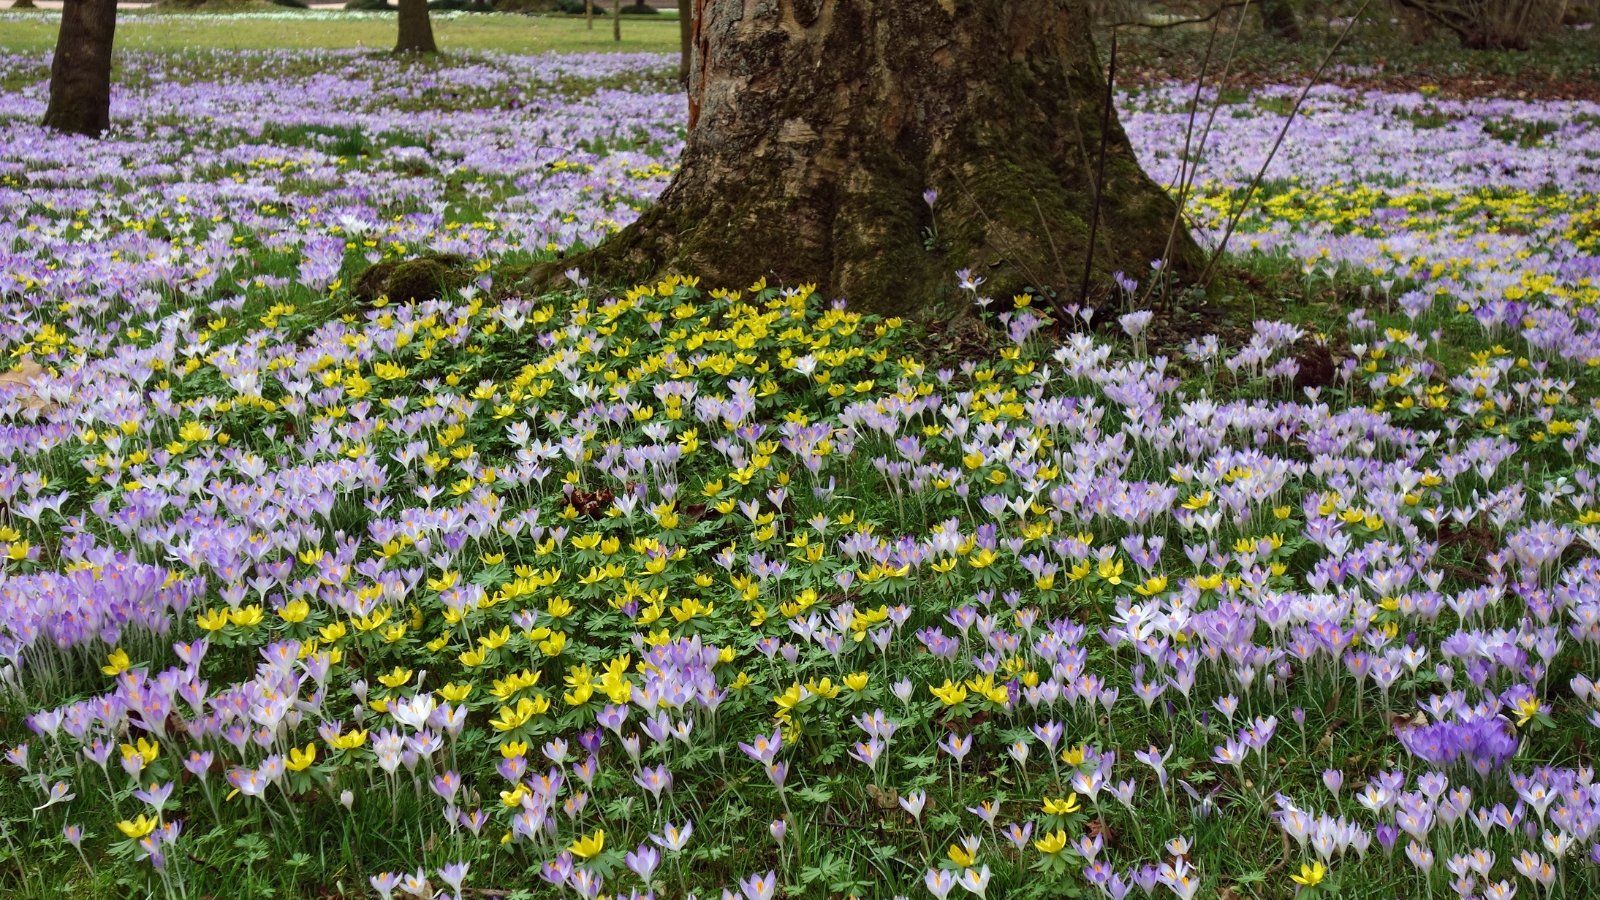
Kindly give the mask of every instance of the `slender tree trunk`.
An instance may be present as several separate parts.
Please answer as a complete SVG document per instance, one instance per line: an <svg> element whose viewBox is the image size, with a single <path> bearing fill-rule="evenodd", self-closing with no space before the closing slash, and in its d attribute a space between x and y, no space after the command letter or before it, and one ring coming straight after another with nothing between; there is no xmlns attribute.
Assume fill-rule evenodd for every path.
<svg viewBox="0 0 1600 900"><path fill-rule="evenodd" d="M616 42L621 42L621 0L613 0L612 7L613 37Z"/></svg>
<svg viewBox="0 0 1600 900"><path fill-rule="evenodd" d="M679 78L686 90L688 83L690 63L692 54L692 36L693 0L678 0L677 4L679 17L681 53L680 57Z"/></svg>
<svg viewBox="0 0 1600 900"><path fill-rule="evenodd" d="M828 297L844 296L857 308L936 320L969 308L953 273L962 268L985 280L981 292L1005 301L1026 288L1055 292L1066 302L1075 300L1089 252L1088 233L1104 120L1105 175L1089 300L1113 296L1112 272L1142 277L1165 251L1175 215L1174 203L1144 174L1114 113L1102 119L1106 85L1091 41L1086 0L770 0L694 0L689 136L678 173L658 201L638 221L594 250L550 265L535 278L549 280L568 267L605 279L640 279L665 270L700 276L710 285L742 288L763 276L787 283L816 282ZM1202 253L1181 227L1166 269L1180 279L1198 272Z"/></svg>
<svg viewBox="0 0 1600 900"><path fill-rule="evenodd" d="M426 0L398 0L398 38L394 53L437 53L437 47L431 26L431 21Z"/></svg>
<svg viewBox="0 0 1600 900"><path fill-rule="evenodd" d="M1270 36L1279 40L1292 43L1299 43L1303 37L1297 14L1291 0L1262 0L1258 4L1263 31Z"/></svg>
<svg viewBox="0 0 1600 900"><path fill-rule="evenodd" d="M589 30L593 31L593 20L594 4L593 0L585 0L585 16L586 26Z"/></svg>
<svg viewBox="0 0 1600 900"><path fill-rule="evenodd" d="M1536 38L1559 26L1566 5L1560 0L1492 0L1488 2L1468 4L1443 0L1395 0L1399 5L1426 17L1429 22L1447 29L1456 35L1464 48L1483 50L1528 50Z"/></svg>
<svg viewBox="0 0 1600 900"><path fill-rule="evenodd" d="M110 85L116 14L116 0L65 0L60 29L52 63L49 100L44 122L46 126L65 132L96 136L108 130L110 122Z"/></svg>

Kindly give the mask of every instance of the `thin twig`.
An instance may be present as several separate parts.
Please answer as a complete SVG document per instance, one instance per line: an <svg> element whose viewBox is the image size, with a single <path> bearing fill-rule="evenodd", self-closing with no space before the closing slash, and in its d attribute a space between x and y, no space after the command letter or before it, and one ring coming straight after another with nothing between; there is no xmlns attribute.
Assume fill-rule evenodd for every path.
<svg viewBox="0 0 1600 900"><path fill-rule="evenodd" d="M1113 105L1118 43L1118 32L1113 28L1111 35L1105 96L1100 126L1100 138L1099 153L1095 178L1084 269L1079 295L1080 302L1087 302L1104 188L1104 172Z"/></svg>
<svg viewBox="0 0 1600 900"><path fill-rule="evenodd" d="M1196 116L1200 98L1213 55L1215 43L1221 21L1218 17L1213 22L1208 38L1200 70L1197 76L1186 124L1183 147L1180 157L1180 169L1177 182L1178 190L1173 217L1169 229L1169 234L1161 256L1163 262L1169 259L1179 226L1183 219L1183 212L1187 198L1187 189L1189 184L1190 156ZM1152 279L1151 290L1154 284Z"/></svg>
<svg viewBox="0 0 1600 900"><path fill-rule="evenodd" d="M1244 15L1241 14L1220 73L1215 96L1211 104L1205 124L1195 145L1197 154L1203 154L1223 100L1223 94L1227 87L1240 36L1243 30ZM1173 230L1169 235L1168 244L1162 256L1163 266L1170 258L1171 246L1176 236L1176 227L1185 214L1186 207L1199 171L1199 160L1189 166L1187 155L1190 145L1186 135L1183 176L1180 180ZM1160 279L1151 279L1146 287L1145 298L1149 299L1155 291ZM1198 88L1197 84L1196 104L1191 110L1191 117L1198 107ZM1250 0L1245 0L1244 7L1248 7Z"/></svg>
<svg viewBox="0 0 1600 900"><path fill-rule="evenodd" d="M989 227L988 232L993 240L998 234L998 229L994 228L995 224L959 175L952 173L956 180L958 186L969 201L983 218ZM1009 251L1004 247L996 247L1000 250L1010 256L1023 271L1024 275L1034 284L1041 286L1045 284L1023 259L1021 254L1016 252L1014 247Z"/></svg>
<svg viewBox="0 0 1600 900"><path fill-rule="evenodd" d="M1362 5L1348 21L1337 39L1325 55L1299 95L1269 152L1247 189L1244 199L1231 217L1222 237L1196 282L1202 286L1206 284L1236 227L1288 132L1311 89L1317 84L1331 59L1341 46L1356 22L1360 21L1372 0L1363 0Z"/></svg>
<svg viewBox="0 0 1600 900"><path fill-rule="evenodd" d="M1094 179L1094 167L1088 151L1081 118L1077 113L1080 109L1080 105L1073 89L1073 80L1069 77L1063 81L1068 103L1074 113L1066 117L1070 122L1079 151L1085 183L1092 183ZM1066 279L1064 275L1062 286L1065 289ZM1110 248L1105 248L1108 255Z"/></svg>
<svg viewBox="0 0 1600 900"><path fill-rule="evenodd" d="M1041 229L1049 242L1052 252L1052 257L1056 265L1058 278L1064 283L1067 277L1059 250L1055 242L1048 222L1036 197L1031 197L1041 224ZM1049 298L1053 310L1057 313L1059 323L1065 323L1068 318L1065 309L1064 302L1057 291L1052 291Z"/></svg>

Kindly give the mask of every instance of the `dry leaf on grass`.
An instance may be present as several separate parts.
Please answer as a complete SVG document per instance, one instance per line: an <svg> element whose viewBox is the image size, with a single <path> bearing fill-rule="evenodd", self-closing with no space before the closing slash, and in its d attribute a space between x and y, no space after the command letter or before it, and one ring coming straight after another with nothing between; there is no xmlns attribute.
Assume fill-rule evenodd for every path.
<svg viewBox="0 0 1600 900"><path fill-rule="evenodd" d="M30 358L24 357L14 369L0 374L0 397L8 397L14 394L21 394L21 401L24 408L41 410L54 407L54 404L44 398L33 386L33 381L46 375L44 368Z"/></svg>

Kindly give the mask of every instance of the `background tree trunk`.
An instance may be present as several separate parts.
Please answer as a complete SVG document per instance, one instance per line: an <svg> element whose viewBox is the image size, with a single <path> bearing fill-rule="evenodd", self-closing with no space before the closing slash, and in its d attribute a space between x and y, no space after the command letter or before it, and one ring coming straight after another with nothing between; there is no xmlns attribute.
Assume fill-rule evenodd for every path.
<svg viewBox="0 0 1600 900"><path fill-rule="evenodd" d="M1270 36L1282 41L1294 43L1300 42L1303 36L1296 12L1290 0L1262 0L1258 5L1263 31Z"/></svg>
<svg viewBox="0 0 1600 900"><path fill-rule="evenodd" d="M617 42L621 42L621 0L613 0L612 7L613 39Z"/></svg>
<svg viewBox="0 0 1600 900"><path fill-rule="evenodd" d="M679 17L681 53L680 57L679 76L680 81L687 89L692 51L692 34L693 4L692 0L678 0L677 4Z"/></svg>
<svg viewBox="0 0 1600 900"><path fill-rule="evenodd" d="M815 282L830 296L846 296L855 308L933 319L968 309L953 272L966 267L987 280L981 291L1004 301L1025 288L1053 289L1069 302L1077 294L1085 263L1106 85L1091 41L1085 0L696 0L690 80L690 130L679 170L660 198L637 222L592 251L547 266L543 277L570 267L603 279L640 279L665 270L701 276L709 285L741 288L763 276L789 283ZM1110 296L1112 271L1143 278L1167 247L1176 212L1170 197L1144 174L1114 113L1107 120L1104 198L1093 261L1093 295ZM1167 270L1180 278L1198 271L1201 253L1180 223Z"/></svg>
<svg viewBox="0 0 1600 900"><path fill-rule="evenodd" d="M49 100L44 120L45 126L66 132L96 136L108 130L110 122L110 83L116 15L116 0L65 0L60 29L52 63Z"/></svg>
<svg viewBox="0 0 1600 900"><path fill-rule="evenodd" d="M593 30L593 18L594 4L593 0L585 0L585 17L586 25L589 30Z"/></svg>
<svg viewBox="0 0 1600 900"><path fill-rule="evenodd" d="M1464 48L1483 50L1529 50L1535 41L1560 25L1566 9L1566 0L1484 0L1467 4L1458 0L1396 0L1398 5L1425 17L1430 22L1454 33Z"/></svg>
<svg viewBox="0 0 1600 900"><path fill-rule="evenodd" d="M398 0L398 38L394 53L437 53L437 47L431 26L427 0Z"/></svg>

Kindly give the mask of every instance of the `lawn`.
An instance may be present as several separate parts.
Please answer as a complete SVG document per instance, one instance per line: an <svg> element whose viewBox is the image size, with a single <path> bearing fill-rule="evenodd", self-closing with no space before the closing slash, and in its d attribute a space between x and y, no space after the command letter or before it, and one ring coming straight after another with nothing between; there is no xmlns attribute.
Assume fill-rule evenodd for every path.
<svg viewBox="0 0 1600 900"><path fill-rule="evenodd" d="M1589 740L1600 721L1600 452L1586 442L1600 412L1600 105L1581 99L1464 96L1435 88L1319 87L1266 165L1299 87L1258 77L1190 117L1193 86L1144 76L1117 101L1147 171L1185 200L1199 241L1213 247L1237 218L1222 276L1200 292L1169 285L1158 267L1124 274L1122 295L1097 308L986 294L980 272L950 273L973 314L945 329L863 315L806 285L701 283L689 272L638 285L529 286L528 270L625 228L666 187L685 135L672 53L571 53L582 20L439 17L443 59L402 62L372 51L393 24L288 19L233 21L253 51L123 49L112 135L95 142L41 130L47 46L1 17L0 272L0 765L0 889L7 897L848 897L1591 897L1600 892L1600 798ZM180 44L153 15L118 32ZM230 19L173 17L222 41Z"/></svg>
<svg viewBox="0 0 1600 900"><path fill-rule="evenodd" d="M196 14L149 12L124 13L119 19L116 38L118 48L153 51L353 49L389 49L394 45L396 27L394 14L275 10L250 14ZM542 53L547 52L674 52L680 45L676 17L625 17L622 26L623 41L613 41L610 20L598 17L591 31L581 17L448 13L434 13L432 17L436 37L442 49L454 52ZM0 50L42 53L54 47L59 15L47 12L0 12Z"/></svg>

